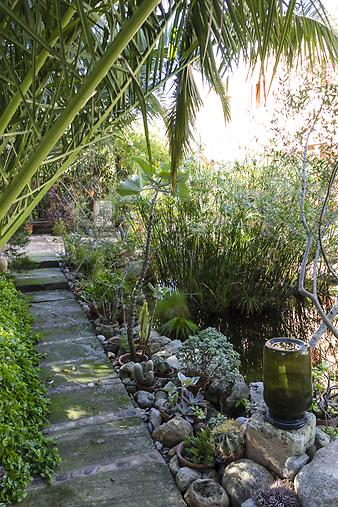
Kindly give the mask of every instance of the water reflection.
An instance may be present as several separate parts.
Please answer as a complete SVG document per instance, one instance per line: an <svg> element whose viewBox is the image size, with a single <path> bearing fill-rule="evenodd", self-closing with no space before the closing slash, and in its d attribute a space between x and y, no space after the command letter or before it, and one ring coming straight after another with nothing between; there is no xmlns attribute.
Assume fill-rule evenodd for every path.
<svg viewBox="0 0 338 507"><path fill-rule="evenodd" d="M282 336L293 337L307 341L319 326L320 320L316 313L308 309L301 308L286 311L282 313L276 313L253 318L254 317L247 318L243 315L230 313L222 318L215 319L209 318L200 318L201 326L212 326L218 329L226 335L233 344L236 350L240 353L242 366L241 371L248 382L262 379L262 362L263 348L266 341L272 338ZM314 360L319 361L323 359L331 359L334 354L332 339L328 336L323 335L320 348L314 353Z"/></svg>

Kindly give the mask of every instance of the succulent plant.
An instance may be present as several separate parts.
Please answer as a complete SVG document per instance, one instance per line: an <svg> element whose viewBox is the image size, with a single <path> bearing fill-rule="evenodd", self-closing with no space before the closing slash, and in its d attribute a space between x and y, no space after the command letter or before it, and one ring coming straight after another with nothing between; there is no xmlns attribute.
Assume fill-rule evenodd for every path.
<svg viewBox="0 0 338 507"><path fill-rule="evenodd" d="M245 443L245 439L242 425L233 419L228 419L212 429L212 434L215 447L215 454L218 458L227 460L242 454Z"/></svg>
<svg viewBox="0 0 338 507"><path fill-rule="evenodd" d="M150 360L145 363L139 364L141 363L135 363L133 367L133 374L136 381L138 385L143 385L148 387L153 386L155 382L154 367L153 361Z"/></svg>
<svg viewBox="0 0 338 507"><path fill-rule="evenodd" d="M253 497L253 499L258 506L265 507L300 507L300 501L293 489L291 481L278 480L269 487L265 489L258 490Z"/></svg>
<svg viewBox="0 0 338 507"><path fill-rule="evenodd" d="M147 301L145 301L140 311L138 325L139 326L138 331L139 340L142 345L146 344L149 338L150 332L150 322L151 320L149 311Z"/></svg>

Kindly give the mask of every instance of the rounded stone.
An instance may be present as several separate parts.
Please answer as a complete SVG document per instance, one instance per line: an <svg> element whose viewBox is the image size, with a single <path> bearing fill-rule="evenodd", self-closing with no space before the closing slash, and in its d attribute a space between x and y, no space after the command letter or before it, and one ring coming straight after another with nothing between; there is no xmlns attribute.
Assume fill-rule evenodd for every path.
<svg viewBox="0 0 338 507"><path fill-rule="evenodd" d="M191 483L201 478L201 473L192 469L188 467L183 467L178 470L178 471L175 478L177 486L181 492L185 492L188 488Z"/></svg>
<svg viewBox="0 0 338 507"><path fill-rule="evenodd" d="M180 469L180 463L178 459L177 455L176 455L172 457L169 462L169 467L174 476L175 476Z"/></svg>
<svg viewBox="0 0 338 507"><path fill-rule="evenodd" d="M248 459L242 459L232 463L225 468L222 481L222 485L228 494L233 507L240 507L243 502L252 496L259 486L260 489L264 489L269 487L273 483L274 479L270 472L260 465Z"/></svg>
<svg viewBox="0 0 338 507"><path fill-rule="evenodd" d="M170 448L174 446L183 441L185 437L192 433L192 427L190 423L181 417L176 417L156 428L153 434L153 438L161 442L165 446Z"/></svg>
<svg viewBox="0 0 338 507"><path fill-rule="evenodd" d="M337 465L338 459L338 440L333 442L318 450L313 459L309 464L303 466L295 478L295 490L299 497L303 506L310 507L336 507L338 504L338 469Z"/></svg>
<svg viewBox="0 0 338 507"><path fill-rule="evenodd" d="M210 479L199 479L190 484L190 485L185 495L184 494L184 499L189 507L229 507L229 499L227 494L221 486L216 482Z"/></svg>
<svg viewBox="0 0 338 507"><path fill-rule="evenodd" d="M155 396L151 393L144 391L141 390L137 392L135 396L137 404L142 408L148 408L154 406Z"/></svg>

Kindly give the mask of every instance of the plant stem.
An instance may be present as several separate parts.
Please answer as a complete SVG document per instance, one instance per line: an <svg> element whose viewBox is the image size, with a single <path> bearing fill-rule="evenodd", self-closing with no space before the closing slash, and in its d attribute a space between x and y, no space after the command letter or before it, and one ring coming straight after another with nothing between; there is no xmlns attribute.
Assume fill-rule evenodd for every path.
<svg viewBox="0 0 338 507"><path fill-rule="evenodd" d="M150 251L152 239L156 205L158 194L158 190L157 189L151 201L150 214L148 223L147 228L147 234L145 248L144 253L143 262L140 274L136 282L131 294L131 298L128 315L127 326L127 335L131 358L135 362L137 359L136 352L133 337L133 330L135 318L136 302L138 291L142 288L147 271L149 266L150 258Z"/></svg>

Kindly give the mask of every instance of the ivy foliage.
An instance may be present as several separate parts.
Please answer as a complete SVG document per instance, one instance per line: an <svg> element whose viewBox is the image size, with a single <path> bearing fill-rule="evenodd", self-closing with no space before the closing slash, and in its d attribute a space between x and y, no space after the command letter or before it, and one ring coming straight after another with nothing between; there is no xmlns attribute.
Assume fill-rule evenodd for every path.
<svg viewBox="0 0 338 507"><path fill-rule="evenodd" d="M0 464L2 472L0 479L0 505L6 505L11 502L19 501L24 496L26 488L34 475L39 475L46 479L50 478L53 467L59 462L58 454L51 441L43 436L42 430L47 421L48 407L48 400L45 395L45 389L39 378L39 358L35 346L36 338L32 332L31 319L27 302L16 290L12 281L0 274L0 431Z"/></svg>

